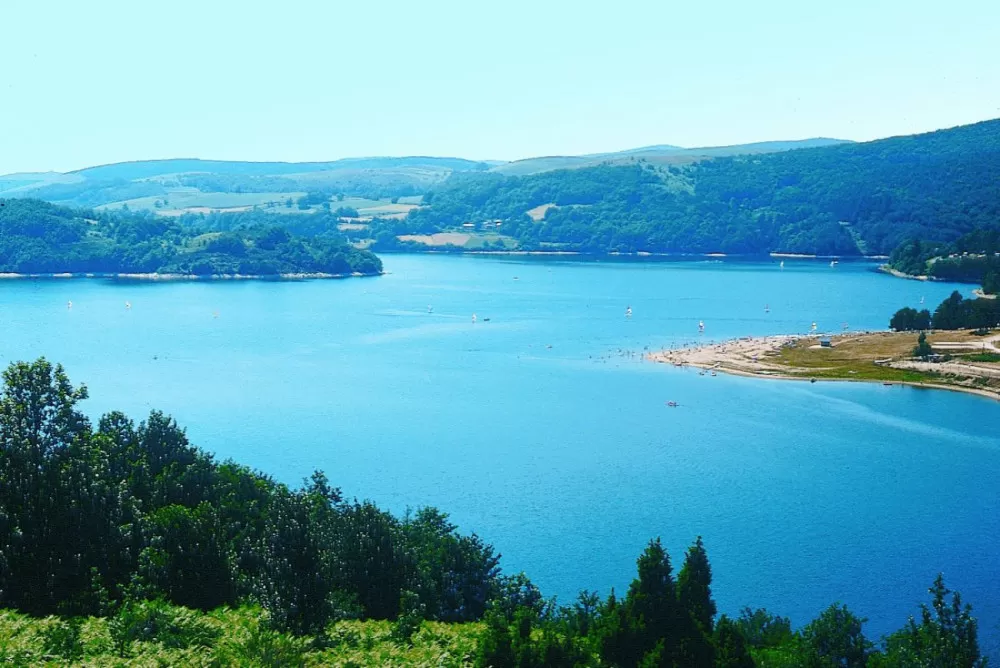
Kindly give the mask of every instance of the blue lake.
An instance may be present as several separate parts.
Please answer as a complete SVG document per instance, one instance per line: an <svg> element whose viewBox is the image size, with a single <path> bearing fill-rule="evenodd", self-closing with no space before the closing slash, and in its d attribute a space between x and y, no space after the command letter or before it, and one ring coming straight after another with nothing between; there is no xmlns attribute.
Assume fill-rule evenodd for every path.
<svg viewBox="0 0 1000 668"><path fill-rule="evenodd" d="M464 531L475 531L500 549L506 571L525 570L547 594L568 602L580 588L623 591L635 573L635 559L650 537L661 536L679 567L685 547L702 534L714 569L714 591L721 612L735 613L744 605L764 606L802 625L835 600L870 619L867 630L873 638L901 626L922 600L937 571L975 607L986 645L995 649L1000 632L999 545L1000 402L955 393L856 383L802 383L715 376L640 361L642 350L738 336L806 332L814 320L822 330L885 328L889 314L903 305L932 307L958 286L904 281L877 274L868 263L774 262L601 262L388 255L384 277L341 281L129 284L98 280L0 282L0 363L46 355L91 389L90 414L119 408L140 419L152 407L174 414L196 444L295 484L319 467L349 496L369 498L395 511L428 504L447 510Z"/></svg>

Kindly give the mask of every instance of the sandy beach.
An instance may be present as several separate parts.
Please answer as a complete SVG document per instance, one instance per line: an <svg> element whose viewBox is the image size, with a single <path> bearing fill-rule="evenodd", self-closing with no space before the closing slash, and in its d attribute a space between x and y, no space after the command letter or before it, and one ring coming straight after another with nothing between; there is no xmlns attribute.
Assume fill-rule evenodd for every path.
<svg viewBox="0 0 1000 668"><path fill-rule="evenodd" d="M957 391L1000 400L1000 391L987 387L971 385L983 379L1000 379L1000 365L972 364L961 362L932 363L903 359L880 360L877 366L872 358L867 363L887 370L908 371L930 374L927 381L903 380L877 377L851 376L856 371L848 370L841 378L822 373L832 371L835 367L797 366L788 362L782 354L784 349L823 351L817 335L777 335L763 337L749 337L661 351L647 354L648 361L682 367L693 367L712 372L763 378L816 382L825 381L868 382ZM909 333L877 332L859 332L830 337L833 347L848 344L880 343ZM1000 334L981 341L986 349L997 350ZM958 346L967 350L966 345L942 343L943 347Z"/></svg>

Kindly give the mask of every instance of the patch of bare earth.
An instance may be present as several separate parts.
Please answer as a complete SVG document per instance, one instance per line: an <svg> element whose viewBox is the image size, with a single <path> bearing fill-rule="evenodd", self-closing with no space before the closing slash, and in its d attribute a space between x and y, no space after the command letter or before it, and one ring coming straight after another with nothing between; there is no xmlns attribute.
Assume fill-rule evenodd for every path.
<svg viewBox="0 0 1000 668"><path fill-rule="evenodd" d="M468 234L452 232L442 232L429 235L402 235L398 237L400 241L411 241L430 246L444 246L448 245L461 246L465 246L472 237Z"/></svg>
<svg viewBox="0 0 1000 668"><path fill-rule="evenodd" d="M543 204L528 210L526 213L532 220L537 222L543 220L548 210L552 208L557 208L557 205L553 203L546 203L548 204Z"/></svg>

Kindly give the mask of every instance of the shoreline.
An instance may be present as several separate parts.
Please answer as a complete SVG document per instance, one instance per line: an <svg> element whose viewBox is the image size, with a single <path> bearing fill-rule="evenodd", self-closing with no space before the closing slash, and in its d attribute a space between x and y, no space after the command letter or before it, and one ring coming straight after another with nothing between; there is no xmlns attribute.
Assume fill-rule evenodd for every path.
<svg viewBox="0 0 1000 668"><path fill-rule="evenodd" d="M571 250L485 250L452 246L427 246L423 248L389 249L375 251L381 254L410 254L414 255L439 254L501 256L572 256L592 258L660 258L691 259L703 258L745 260L790 259L807 260L828 260L835 259L842 262L875 262L889 259L883 255L819 255L772 252L750 254L746 253L729 253L715 252L697 253L641 251L627 252L614 251L608 252L598 252Z"/></svg>
<svg viewBox="0 0 1000 668"><path fill-rule="evenodd" d="M909 386L917 389L946 390L974 395L1000 402L1000 391L943 382L903 380L885 378L809 376L807 368L799 369L800 373L793 373L797 368L767 360L758 362L759 358L773 357L784 347L820 337L816 335L776 335L756 338L750 337L729 340L686 348L647 353L645 357L647 361L679 367L687 367L751 378L808 382L846 382ZM891 332L856 332L848 335L838 335L830 338L848 341L867 336L895 334ZM887 364L886 368L898 369Z"/></svg>
<svg viewBox="0 0 1000 668"><path fill-rule="evenodd" d="M927 275L914 275L903 272L893 268L887 264L883 264L878 267L878 271L897 278L929 282L936 282L942 280L935 277Z"/></svg>
<svg viewBox="0 0 1000 668"><path fill-rule="evenodd" d="M0 280L55 280L78 279L104 279L161 282L178 281L223 281L254 280L267 281L329 279L342 279L385 275L384 271L377 274L367 274L356 272L345 274L334 274L319 272L308 272L258 275L252 274L218 274L206 275L182 274L91 272L83 273L62 272L58 273L22 273L6 272L0 273Z"/></svg>

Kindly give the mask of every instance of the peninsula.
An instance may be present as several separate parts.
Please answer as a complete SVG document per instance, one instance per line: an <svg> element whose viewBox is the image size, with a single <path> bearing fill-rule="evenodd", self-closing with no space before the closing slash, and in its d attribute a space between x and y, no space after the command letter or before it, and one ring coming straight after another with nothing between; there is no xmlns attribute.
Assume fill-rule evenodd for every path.
<svg viewBox="0 0 1000 668"><path fill-rule="evenodd" d="M918 332L861 332L827 336L782 335L763 337L751 337L651 353L646 358L655 362L739 375L809 381L822 380L876 382L961 391L1000 400L1000 333L982 336L962 331L932 331L927 332L927 342L934 352L925 358L915 357L913 352L918 343Z"/></svg>

